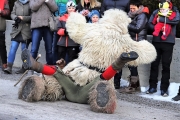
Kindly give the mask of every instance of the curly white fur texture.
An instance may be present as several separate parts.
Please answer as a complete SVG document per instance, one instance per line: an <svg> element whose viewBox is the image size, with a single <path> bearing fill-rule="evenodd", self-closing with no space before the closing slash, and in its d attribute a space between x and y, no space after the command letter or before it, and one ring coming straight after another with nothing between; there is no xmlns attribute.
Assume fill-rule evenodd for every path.
<svg viewBox="0 0 180 120"><path fill-rule="evenodd" d="M82 45L83 49L79 54L79 58L68 64L63 70L66 74L67 71L71 77L75 80L77 84L79 84L83 85L85 81L84 82L84 78L87 81L94 78L95 77L100 74L95 71L90 70L89 69L87 74L87 68L81 66L79 62L79 61L86 65L96 67L100 69L102 69L106 68L110 65L119 57L122 52L127 52L134 51L138 53L139 57L139 58L134 61L128 63L129 65L136 66L142 64L146 64L150 63L155 60L156 56L156 51L153 45L147 41L145 40L137 42L132 40L128 32L128 28L127 27L128 25L131 21L127 14L121 10L115 9L111 9L106 11L104 15L99 21L100 22L96 24L88 23L87 24L85 19L81 14L77 13L71 13L71 14L67 21L66 26L68 32L71 38L76 42Z"/></svg>

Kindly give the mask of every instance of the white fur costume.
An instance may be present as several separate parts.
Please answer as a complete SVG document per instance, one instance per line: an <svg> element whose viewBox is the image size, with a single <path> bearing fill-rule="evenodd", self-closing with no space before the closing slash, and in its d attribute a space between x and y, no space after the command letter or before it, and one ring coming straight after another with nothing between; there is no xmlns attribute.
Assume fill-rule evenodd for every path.
<svg viewBox="0 0 180 120"><path fill-rule="evenodd" d="M82 51L79 53L79 57L73 61L68 64L63 70L67 74L72 77L76 84L78 84L82 86L91 81L97 76L101 73L94 70L89 69L85 66L84 65L96 67L103 70L105 69L114 62L116 58L118 58L121 53L124 52L136 51L140 57L136 60L127 64L136 66L140 64L147 64L155 60L156 56L156 51L153 45L147 41L145 40L139 42L133 41L128 33L127 25L131 22L131 20L127 15L126 13L121 10L116 9L112 9L107 11L106 11L104 15L97 24L86 23L85 19L81 14L77 13L71 13L71 14L67 21L66 26L68 32L71 38L76 42L82 45L83 47ZM83 64L80 63L81 61Z"/></svg>

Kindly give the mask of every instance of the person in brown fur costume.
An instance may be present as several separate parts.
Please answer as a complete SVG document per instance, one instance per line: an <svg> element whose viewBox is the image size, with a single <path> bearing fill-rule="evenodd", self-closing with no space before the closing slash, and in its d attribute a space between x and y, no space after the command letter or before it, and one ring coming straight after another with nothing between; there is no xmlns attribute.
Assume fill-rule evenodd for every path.
<svg viewBox="0 0 180 120"><path fill-rule="evenodd" d="M46 75L53 75L62 87L63 90L67 99L68 100L72 102L85 104L88 103L91 105L91 109L96 112L109 113L114 113L114 112L116 108L116 94L114 88L107 81L113 77L116 73L118 71L122 69L122 68L127 62L132 61L138 58L138 54L137 53L132 51L128 53L122 53L119 58L116 59L101 75L96 77L94 80L87 84L83 86L81 86L75 85L70 77L64 74L64 73L60 67L63 63L63 61L58 61L57 63L59 66L52 66L44 65L34 60L30 53L28 49L24 49L21 56L23 63L23 67L26 69L33 70L37 72L42 73ZM43 93L46 88L44 81L32 75L30 79L23 84L19 92L19 98L24 100L27 101L37 101L42 98L43 98Z"/></svg>

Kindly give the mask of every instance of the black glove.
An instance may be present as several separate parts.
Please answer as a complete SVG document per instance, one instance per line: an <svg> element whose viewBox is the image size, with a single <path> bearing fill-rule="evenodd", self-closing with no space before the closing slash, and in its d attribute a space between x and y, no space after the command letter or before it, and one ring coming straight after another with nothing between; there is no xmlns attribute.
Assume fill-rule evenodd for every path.
<svg viewBox="0 0 180 120"><path fill-rule="evenodd" d="M16 23L20 23L21 21L22 20L18 17L17 16L14 20Z"/></svg>
<svg viewBox="0 0 180 120"><path fill-rule="evenodd" d="M14 20L15 22L16 23L12 24L14 28L17 28L18 30L18 25L21 21L22 20L18 17L17 16Z"/></svg>
<svg viewBox="0 0 180 120"><path fill-rule="evenodd" d="M14 28L18 29L18 23L16 22L13 24L12 24Z"/></svg>

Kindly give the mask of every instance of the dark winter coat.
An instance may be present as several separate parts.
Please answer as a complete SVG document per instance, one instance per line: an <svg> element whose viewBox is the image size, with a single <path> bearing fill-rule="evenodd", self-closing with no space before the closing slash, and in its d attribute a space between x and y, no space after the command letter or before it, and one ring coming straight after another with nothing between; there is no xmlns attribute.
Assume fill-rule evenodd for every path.
<svg viewBox="0 0 180 120"><path fill-rule="evenodd" d="M162 40L161 38L162 34L162 32L160 32L159 36L155 37L157 36L153 36L153 42L160 42L173 43L173 44L175 43L176 31L176 26L179 22L180 18L180 15L178 9L175 7L173 7L174 12L176 12L176 16L173 20L169 20L167 17L165 21L165 17L160 16L162 17L160 17L159 22L165 23L166 21L166 23L171 25L172 27L171 33L169 35L166 40ZM153 24L153 20L154 18L157 14L159 10L160 9L158 9L154 11L151 16L148 22L149 29L153 31L154 30L154 26L156 25Z"/></svg>
<svg viewBox="0 0 180 120"><path fill-rule="evenodd" d="M100 9L101 14L104 14L105 11L110 9L114 9L115 8L120 9L126 12L129 12L130 8L129 10L130 5L129 4L130 0L103 0L101 7L101 11Z"/></svg>
<svg viewBox="0 0 180 120"><path fill-rule="evenodd" d="M17 1L14 4L13 11L12 9L11 16L12 20L13 20L18 16L22 16L23 18L23 20L18 24L18 28L13 27L12 30L11 34L11 38L15 38L20 32L22 36L22 38L24 41L27 40L31 38L31 31L30 27L31 17L31 10L29 4L29 2L23 5L21 2ZM19 41L19 42L23 42L23 41Z"/></svg>
<svg viewBox="0 0 180 120"><path fill-rule="evenodd" d="M44 1L46 0L30 0L29 3L30 3L30 7L32 11L31 23L31 27L32 29L35 28L44 27L49 26L49 18L52 14L53 13L57 11L58 9L57 4L56 6L55 0L50 0L47 2Z"/></svg>
<svg viewBox="0 0 180 120"><path fill-rule="evenodd" d="M67 19L68 19L69 15L68 14L64 14L63 16L59 18L58 29L58 30L57 34L61 36L60 37L57 43L58 46L66 46L64 47L73 46L79 46L79 44L75 43L69 36L66 30L66 27L65 27Z"/></svg>
<svg viewBox="0 0 180 120"><path fill-rule="evenodd" d="M142 40L147 39L147 29L148 21L147 14L144 10L143 12L137 15L133 18L131 22L128 26L129 33L132 39L136 41L138 41Z"/></svg>

